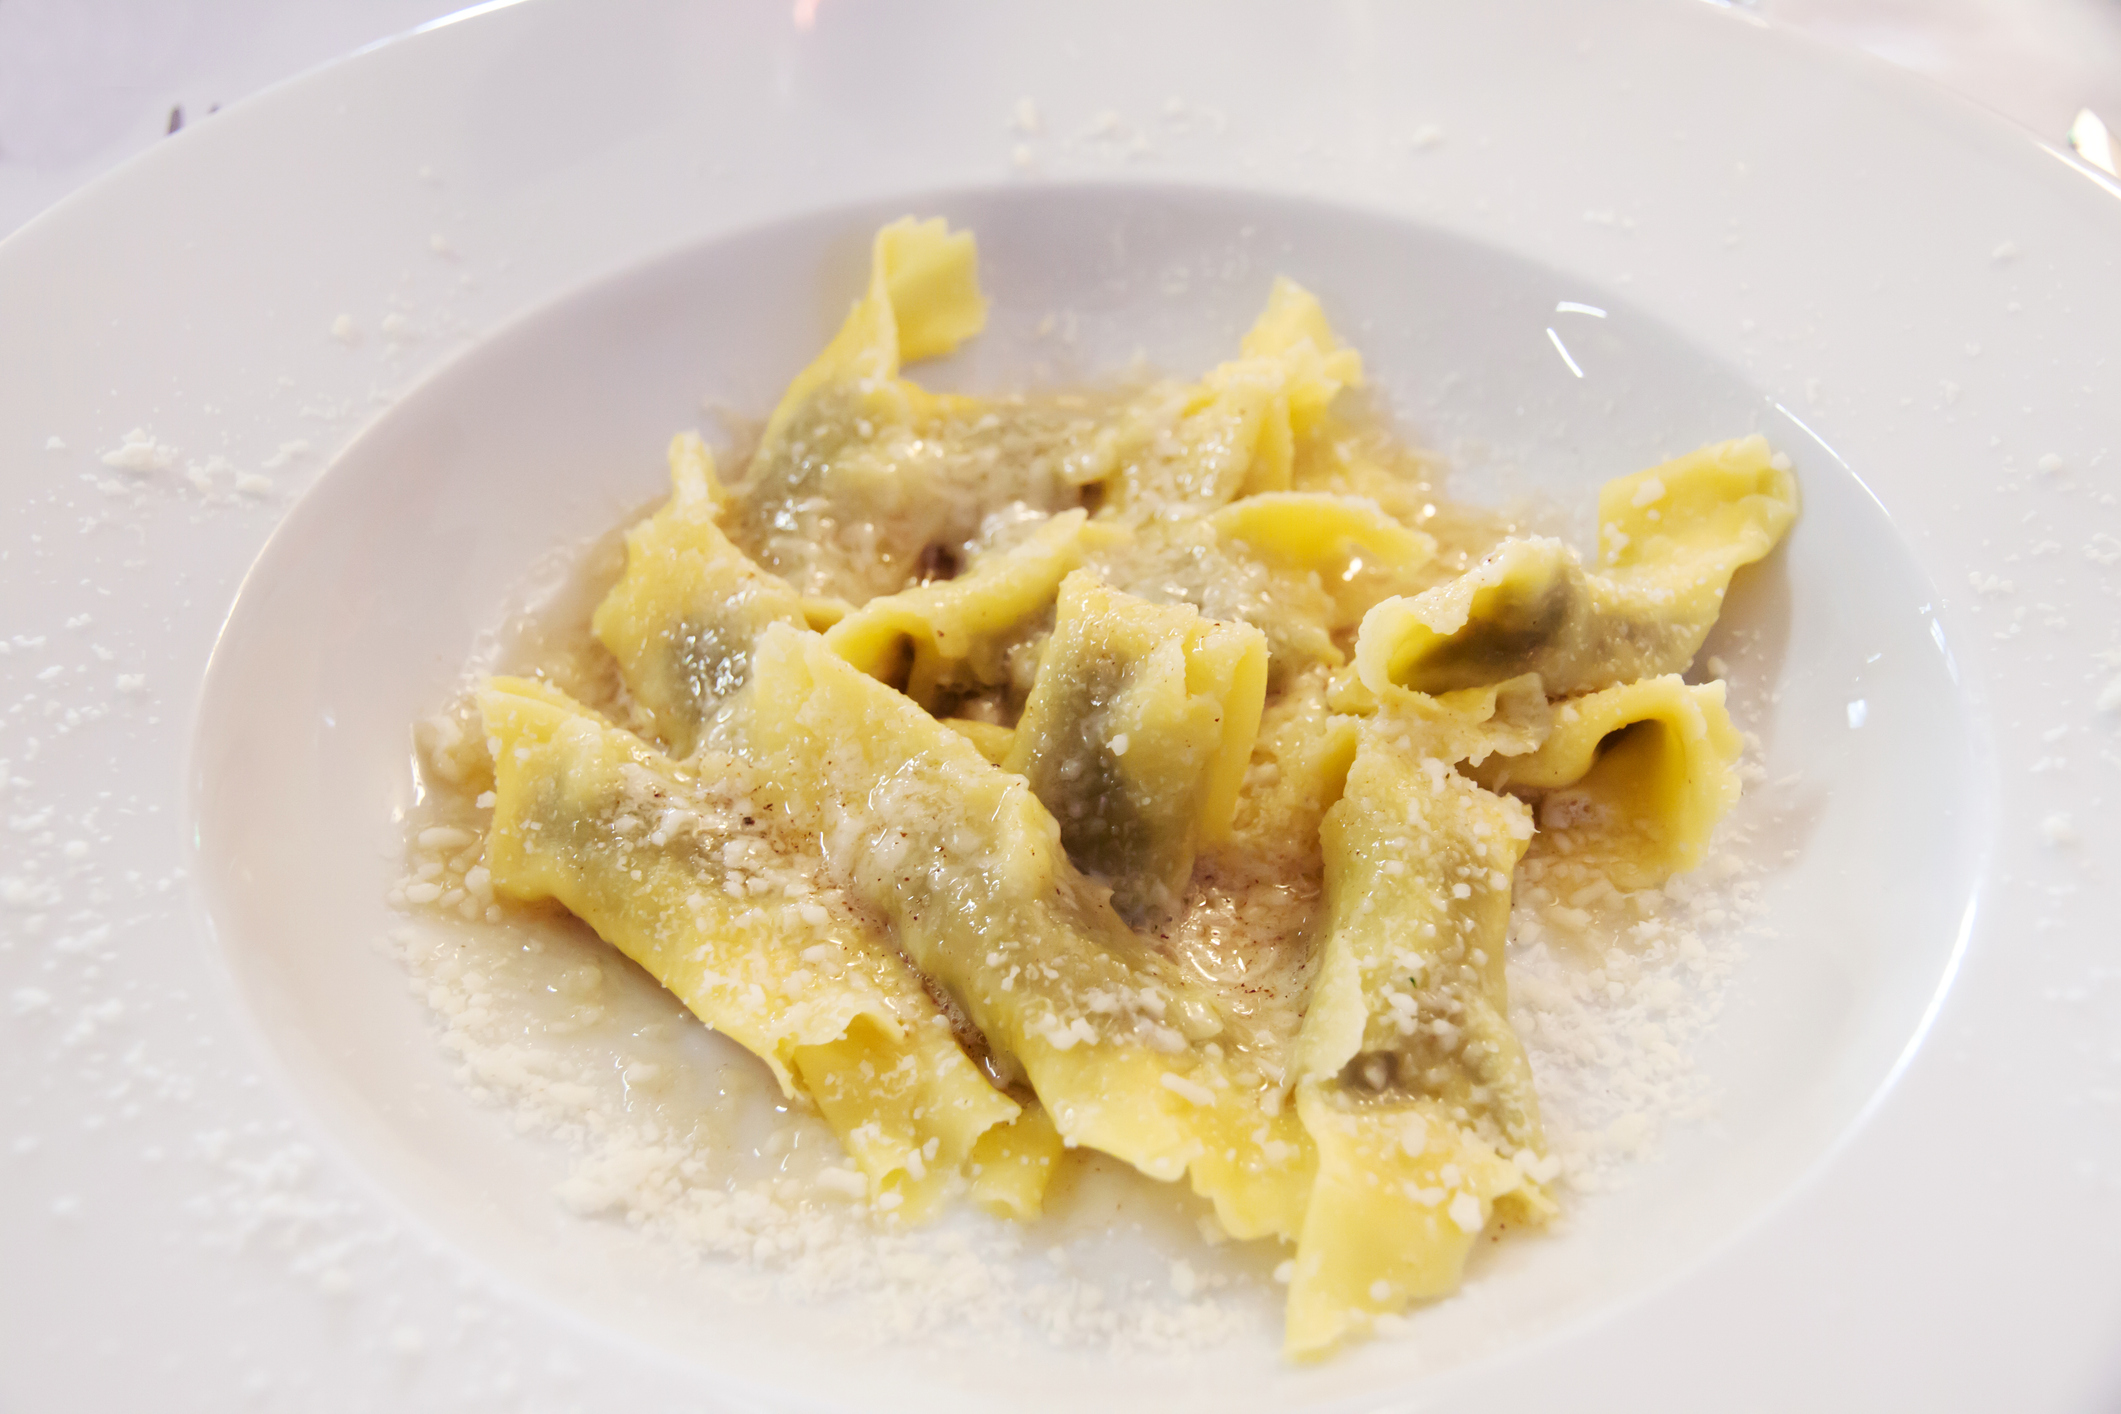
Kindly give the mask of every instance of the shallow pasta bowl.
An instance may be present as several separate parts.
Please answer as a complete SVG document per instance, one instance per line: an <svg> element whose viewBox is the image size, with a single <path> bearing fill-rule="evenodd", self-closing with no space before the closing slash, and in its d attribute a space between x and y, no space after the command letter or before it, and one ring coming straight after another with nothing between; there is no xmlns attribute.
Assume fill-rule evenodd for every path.
<svg viewBox="0 0 2121 1414"><path fill-rule="evenodd" d="M2098 341L2121 311L2112 192L2032 141L1891 75L1828 57L1708 7L1603 5L1571 12L1084 10L1033 20L963 9L738 15L548 4L510 7L376 50L202 124L0 246L12 378L0 396L17 517L6 532L9 820L6 1055L23 1077L6 1232L10 1397L221 1406L250 1383L267 1402L816 1405L1203 1401L1246 1407L1787 1407L1829 1381L1847 1406L2091 1408L2114 1388L2117 1133L2110 910L2113 630L2097 617L2121 564L2109 470L2117 388ZM657 493L661 442L714 403L761 412L838 316L869 227L912 209L979 230L998 322L949 376L973 387L1087 376L1129 359L1197 368L1227 347L1277 270L1317 288L1404 424L1458 461L1461 492L1586 498L1597 482L1713 438L1763 430L1797 462L1807 510L1783 557L1750 580L1741 682L1773 781L1796 777L1767 914L1703 1058L1721 1106L1568 1230L1495 1261L1468 1297L1323 1370L1284 1369L1266 1343L1204 1358L937 1342L849 1355L824 1313L731 1296L660 1249L552 1203L561 1157L469 1101L378 936L410 719L429 706L539 557L609 527ZM1038 333L1052 311L1074 316L1065 346Z"/></svg>

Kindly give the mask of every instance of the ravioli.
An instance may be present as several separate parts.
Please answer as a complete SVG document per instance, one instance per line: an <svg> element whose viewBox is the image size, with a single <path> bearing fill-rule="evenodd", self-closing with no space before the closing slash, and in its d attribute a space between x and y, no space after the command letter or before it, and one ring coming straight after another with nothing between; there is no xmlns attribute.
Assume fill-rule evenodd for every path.
<svg viewBox="0 0 2121 1414"><path fill-rule="evenodd" d="M1602 869L1617 887L1629 890L1660 887L1671 875L1699 865L1715 824L1737 800L1741 788L1736 768L1743 744L1725 709L1723 682L1689 686L1674 674L1621 685L1562 702L1553 710L1551 733L1533 751L1486 760L1471 772L1488 789L1526 795L1538 802L1542 827L1564 851Z"/></svg>
<svg viewBox="0 0 2121 1414"><path fill-rule="evenodd" d="M1068 863L1058 823L1019 776L997 769L966 739L832 653L819 638L776 627L761 638L741 729L762 771L796 783L790 806L826 841L831 865L851 896L886 917L912 963L942 984L989 1040L1021 1066L1065 1141L1109 1152L1158 1180L1189 1178L1233 1236L1293 1235L1308 1187L1309 1147L1295 1117L1242 1050L1226 1052L1214 1040L1224 1029L1213 999L1121 921L1105 894Z"/></svg>
<svg viewBox="0 0 2121 1414"><path fill-rule="evenodd" d="M617 663L635 703L647 714L657 734L676 757L690 756L712 711L744 683L755 638L771 623L804 623L803 604L788 585L758 568L730 542L715 520L721 497L711 454L696 436L680 436L670 447L673 492L665 507L626 535L627 561L623 576L600 604L592 621L595 634Z"/></svg>
<svg viewBox="0 0 2121 1414"><path fill-rule="evenodd" d="M769 1068L784 1093L816 1108L866 1177L875 1210L912 1222L960 1196L1008 1220L1035 1221L1067 1149L1094 1149L1201 1196L1229 1236L1289 1246L1285 1351L1312 1360L1456 1286L1482 1233L1544 1221L1566 1192L1543 1134L1535 1076L1507 1017L1512 876L1529 849L1557 850L1616 890L1651 889L1698 863L1738 794L1740 741L1719 684L1682 681L1740 569L1769 555L1797 515L1794 477L1759 437L1720 444L1605 485L1595 566L1558 541L1488 532L1480 515L1439 507L1417 464L1352 406L1364 372L1309 291L1278 278L1234 357L1192 382L1163 378L1063 394L935 395L904 373L981 332L987 311L971 236L908 218L876 234L867 284L824 351L795 377L731 480L694 435L671 444L672 498L627 535L626 565L592 620L616 687L593 703L524 677L491 679L477 694L494 768L486 860L502 897L561 904Z"/></svg>
<svg viewBox="0 0 2121 1414"><path fill-rule="evenodd" d="M1299 1114L1318 1149L1319 1175L1296 1251L1285 1340L1292 1355L1319 1354L1384 1313L1455 1289L1467 1254L1498 1203L1533 1221L1551 1211L1552 1203L1533 1177L1547 1166L1532 1075L1508 1017L1504 960L1512 872L1534 830L1528 809L1482 789L1439 758L1408 753L1374 725L1367 728L1341 798L1324 816L1327 910L1321 964L1299 1041Z"/></svg>
<svg viewBox="0 0 2121 1414"><path fill-rule="evenodd" d="M1168 506L1208 512L1246 494L1290 489L1299 440L1315 429L1341 389L1362 385L1360 355L1339 346L1315 297L1289 280L1277 278L1261 316L1242 341L1240 357L1218 366L1177 399L1178 413L1161 437L1150 440L1137 429L1119 443L1134 454L1117 458L1106 482L1108 504L1125 515L1161 517Z"/></svg>
<svg viewBox="0 0 2121 1414"><path fill-rule="evenodd" d="M921 1217L952 1189L983 1135L1018 1118L1022 1107L994 1088L961 1049L948 1021L889 942L821 887L816 864L793 839L770 786L732 760L698 758L686 769L553 690L525 680L496 679L480 694L479 706L494 751L495 812L486 847L495 891L520 900L556 899L678 995L697 1016L768 1063L784 1093L810 1095L888 1208Z"/></svg>
<svg viewBox="0 0 2121 1414"><path fill-rule="evenodd" d="M1538 673L1550 694L1569 695L1686 669L1715 621L1734 572L1766 556L1796 518L1795 480L1758 435L1715 445L1607 485L1600 493L1601 569L1586 573L1574 551L1560 541L1536 537L1507 541L1459 579L1416 596L1385 600L1363 620L1357 653L1365 683L1387 683L1430 694L1481 686L1526 673Z"/></svg>
<svg viewBox="0 0 2121 1414"><path fill-rule="evenodd" d="M932 712L953 697L1000 686L1008 682L1007 650L1051 615L1062 580L1081 563L1084 542L1099 538L1079 508L1050 517L1020 544L991 550L975 559L961 578L921 585L869 601L826 631L827 644L864 672L900 689Z"/></svg>
<svg viewBox="0 0 2121 1414"><path fill-rule="evenodd" d="M1432 536L1405 526L1368 498L1307 491L1278 491L1248 496L1216 512L1209 520L1221 537L1243 543L1251 552L1272 565L1315 577L1333 606L1324 626L1332 630L1359 623L1364 613L1393 586L1430 563L1437 546Z"/></svg>
<svg viewBox="0 0 2121 1414"><path fill-rule="evenodd" d="M1168 915L1181 902L1200 845L1227 836L1260 719L1268 671L1265 636L1251 626L1206 621L1189 605L1157 605L1114 591L1079 573L1060 585L1056 625L1003 767L1027 780L1033 793L1055 815L1070 860L1110 885L1120 914L1136 924Z"/></svg>

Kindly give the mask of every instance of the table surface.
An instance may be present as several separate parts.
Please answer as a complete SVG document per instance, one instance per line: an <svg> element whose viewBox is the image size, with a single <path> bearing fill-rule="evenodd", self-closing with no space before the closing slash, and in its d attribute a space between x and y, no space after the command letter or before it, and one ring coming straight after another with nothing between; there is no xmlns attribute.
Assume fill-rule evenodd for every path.
<svg viewBox="0 0 2121 1414"><path fill-rule="evenodd" d="M333 59L462 10L458 0L20 0L0 4L0 237L152 144L176 125L208 121L218 109ZM1771 21L1921 72L2059 145L2079 109L2089 107L2112 123L2121 122L2121 0L1741 0L1742 7Z"/></svg>

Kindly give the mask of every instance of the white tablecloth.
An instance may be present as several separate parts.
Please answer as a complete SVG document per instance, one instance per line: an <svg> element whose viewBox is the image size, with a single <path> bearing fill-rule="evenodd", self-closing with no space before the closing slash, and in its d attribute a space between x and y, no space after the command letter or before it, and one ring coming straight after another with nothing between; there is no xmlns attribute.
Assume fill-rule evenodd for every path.
<svg viewBox="0 0 2121 1414"><path fill-rule="evenodd" d="M460 10L463 0L8 0L0 5L0 236L152 144L176 123L208 122L216 109L344 54ZM1734 0L1769 20L1922 72L2058 144L2082 106L2121 124L2121 0Z"/></svg>

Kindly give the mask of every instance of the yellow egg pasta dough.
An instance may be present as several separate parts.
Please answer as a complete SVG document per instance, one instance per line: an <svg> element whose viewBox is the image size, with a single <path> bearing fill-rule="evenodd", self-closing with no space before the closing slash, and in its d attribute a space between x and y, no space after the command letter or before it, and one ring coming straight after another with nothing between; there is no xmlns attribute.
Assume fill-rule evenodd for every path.
<svg viewBox="0 0 2121 1414"><path fill-rule="evenodd" d="M1364 368L1311 292L1278 278L1231 358L1193 381L1161 378L1080 391L937 395L904 372L980 334L987 312L972 235L909 217L876 233L868 282L828 346L795 377L750 449L723 468L696 434L671 443L669 500L633 528L592 619L595 661L562 674L488 678L455 751L485 815L482 865L498 902L566 909L766 1068L782 1095L829 1126L877 1223L920 1223L963 1201L1011 1222L1036 1222L1069 1151L1094 1150L1197 1195L1219 1235L1281 1246L1288 1356L1316 1359L1458 1286L1481 1235L1544 1222L1566 1198L1541 1125L1538 1078L1509 1020L1510 912L1521 860L1554 850L1614 891L1654 890L1697 863L1738 794L1740 743L1719 683L1685 680L1737 571L1770 553L1797 515L1794 477L1758 436L1706 447L1602 488L1597 557L1441 500L1423 464L1363 410Z"/></svg>
<svg viewBox="0 0 2121 1414"><path fill-rule="evenodd" d="M1766 555L1796 518L1796 484L1759 435L1701 449L1659 467L1608 484L1600 493L1601 561L1598 573L1586 572L1572 549L1558 540L1537 537L1507 540L1468 574L1415 596L1381 602L1364 620L1358 652L1365 681L1374 687L1385 682L1432 694L1479 686L1527 671L1539 673L1549 693L1572 694L1686 669L1713 625L1734 571Z"/></svg>

